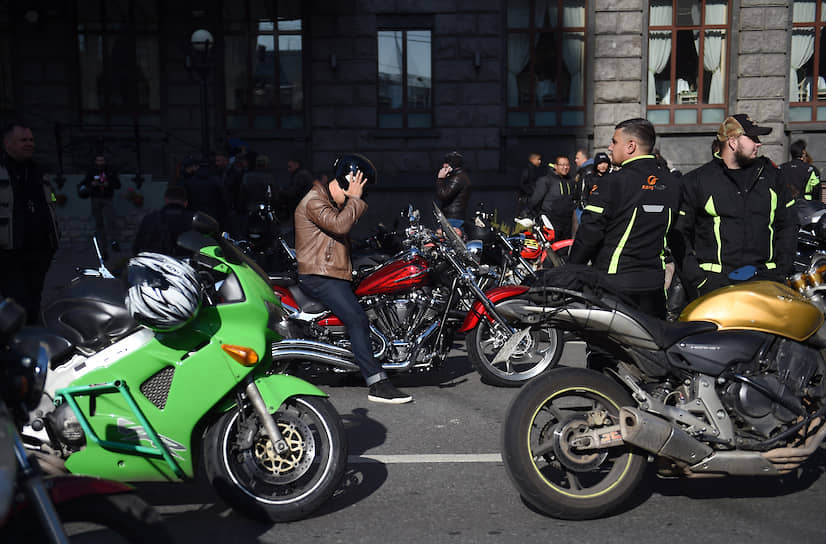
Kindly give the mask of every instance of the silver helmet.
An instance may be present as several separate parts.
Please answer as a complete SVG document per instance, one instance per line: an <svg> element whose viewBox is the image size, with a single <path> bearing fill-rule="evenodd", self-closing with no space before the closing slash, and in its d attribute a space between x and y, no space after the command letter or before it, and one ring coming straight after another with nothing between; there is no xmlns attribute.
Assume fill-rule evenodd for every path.
<svg viewBox="0 0 826 544"><path fill-rule="evenodd" d="M190 265L163 254L144 252L129 260L128 268L128 288L125 303L127 310L136 322L153 330L163 332L175 330L190 321L198 312L202 299L202 287L196 272Z"/></svg>

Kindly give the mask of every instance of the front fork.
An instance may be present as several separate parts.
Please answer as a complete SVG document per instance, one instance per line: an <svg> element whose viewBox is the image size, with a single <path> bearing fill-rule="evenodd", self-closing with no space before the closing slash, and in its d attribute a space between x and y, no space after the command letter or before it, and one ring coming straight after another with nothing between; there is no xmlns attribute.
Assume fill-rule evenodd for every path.
<svg viewBox="0 0 826 544"><path fill-rule="evenodd" d="M276 451L279 455L284 453L288 450L288 446L278 428L274 417L269 411L260 391L251 375L248 375L245 381L245 392L270 439L273 444Z"/></svg>
<svg viewBox="0 0 826 544"><path fill-rule="evenodd" d="M449 252L446 256L450 263L460 274L459 278L473 293L475 297L482 305L488 314L494 321L498 325L504 330L511 334L515 332L501 316L497 312L494 305L476 282L471 272L463 267Z"/></svg>

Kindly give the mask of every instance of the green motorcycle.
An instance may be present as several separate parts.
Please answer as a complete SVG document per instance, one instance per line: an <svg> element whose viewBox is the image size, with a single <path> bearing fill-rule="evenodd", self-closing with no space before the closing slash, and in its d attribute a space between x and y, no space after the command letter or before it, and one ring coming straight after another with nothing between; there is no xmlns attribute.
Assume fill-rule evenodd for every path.
<svg viewBox="0 0 826 544"><path fill-rule="evenodd" d="M212 235L218 226L207 216L195 215L194 230L182 235L177 244L194 254L188 264L163 255L143 253L129 262L128 290L116 279L81 280L44 311L45 330L29 330L22 340L47 345L57 366L48 373L44 400L32 414L24 435L45 471L93 475L119 481L181 481L204 474L213 488L239 512L256 518L282 522L306 516L326 501L338 487L346 467L347 450L341 418L321 390L298 378L273 372L272 344L282 339L271 329L285 315L262 270L225 239Z"/></svg>

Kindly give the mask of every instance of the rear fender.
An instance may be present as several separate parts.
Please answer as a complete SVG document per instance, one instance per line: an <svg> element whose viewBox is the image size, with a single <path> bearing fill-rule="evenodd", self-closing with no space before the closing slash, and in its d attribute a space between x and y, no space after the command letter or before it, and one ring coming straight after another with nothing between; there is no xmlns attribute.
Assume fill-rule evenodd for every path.
<svg viewBox="0 0 826 544"><path fill-rule="evenodd" d="M273 286L273 291L275 295L279 298L283 306L288 306L297 310L299 309L299 306L290 292L287 288L279 286Z"/></svg>
<svg viewBox="0 0 826 544"><path fill-rule="evenodd" d="M529 287L520 285L514 286L505 286L492 288L485 293L487 297L491 302L495 303L502 300L515 297L523 294L528 291ZM481 317L485 317L490 319L487 312L481 302L475 300L471 309L467 314L459 332L466 332L476 327Z"/></svg>

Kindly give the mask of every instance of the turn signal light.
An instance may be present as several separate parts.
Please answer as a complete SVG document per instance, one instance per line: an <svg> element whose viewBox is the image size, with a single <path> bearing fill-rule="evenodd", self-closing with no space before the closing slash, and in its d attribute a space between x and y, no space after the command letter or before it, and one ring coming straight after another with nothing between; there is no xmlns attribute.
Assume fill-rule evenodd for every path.
<svg viewBox="0 0 826 544"><path fill-rule="evenodd" d="M222 349L231 357L243 366L250 367L258 363L259 357L255 351L251 348L242 346L222 344Z"/></svg>

